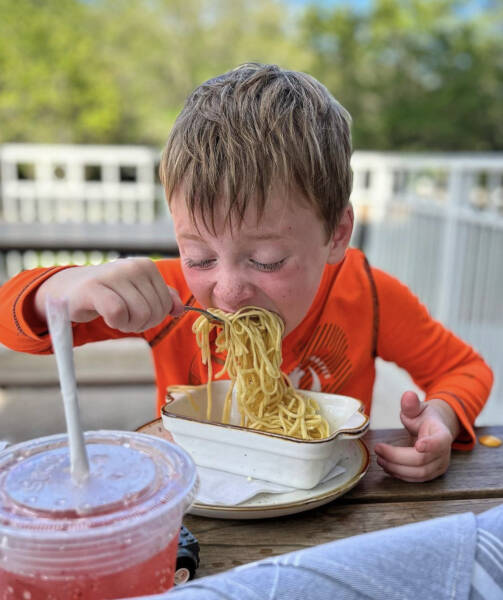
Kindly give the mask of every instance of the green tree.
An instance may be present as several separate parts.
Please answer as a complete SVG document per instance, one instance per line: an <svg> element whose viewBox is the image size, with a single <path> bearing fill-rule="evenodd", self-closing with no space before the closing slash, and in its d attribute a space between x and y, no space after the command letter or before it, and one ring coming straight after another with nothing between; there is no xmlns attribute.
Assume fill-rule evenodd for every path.
<svg viewBox="0 0 503 600"><path fill-rule="evenodd" d="M0 0L0 120L0 141L106 141L116 128L119 116L117 109L121 91L109 79L107 66L96 49L91 35L94 25L85 6L73 0L47 0L41 3L34 0Z"/></svg>
<svg viewBox="0 0 503 600"><path fill-rule="evenodd" d="M17 0L0 0L0 13L4 17L0 26L0 141L136 143L162 144L187 94L202 81L249 60L276 62L298 69L308 65L306 52L296 44L294 25L287 17L285 8L278 0L217 0L96 0L92 2L73 0Z"/></svg>
<svg viewBox="0 0 503 600"><path fill-rule="evenodd" d="M163 143L168 132L188 93L203 81L250 60L279 63L299 69L307 66L309 62L307 52L298 46L292 33L294 25L285 17L287 13L284 6L276 0L258 0L251 2L244 0L131 0L121 3L110 1L95 3L94 8L100 28L101 50L110 68L110 75L121 91L121 125L114 138L120 142L140 141L150 143Z"/></svg>
<svg viewBox="0 0 503 600"><path fill-rule="evenodd" d="M348 5L328 9L313 5L306 10L302 22L302 40L312 51L311 72L323 81L352 114L355 148L425 150L503 150L503 63L502 8L491 5L477 14L466 15L471 3L453 0L377 0L368 12L358 11Z"/></svg>
<svg viewBox="0 0 503 600"><path fill-rule="evenodd" d="M100 143L142 143L162 145L187 94L202 81L248 61L275 62L284 67L307 71L318 77L353 114L355 148L449 150L494 150L503 148L502 110L503 86L502 4L488 1L484 10L469 15L470 0L377 0L364 12L349 4L314 4L292 13L285 0L71 0L0 0L0 141Z"/></svg>

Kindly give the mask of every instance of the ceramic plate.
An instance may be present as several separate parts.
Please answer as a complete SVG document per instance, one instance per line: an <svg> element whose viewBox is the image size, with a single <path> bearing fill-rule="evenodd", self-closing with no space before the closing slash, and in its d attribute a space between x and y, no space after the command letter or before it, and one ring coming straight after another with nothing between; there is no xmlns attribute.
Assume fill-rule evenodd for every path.
<svg viewBox="0 0 503 600"><path fill-rule="evenodd" d="M190 514L207 517L226 519L259 519L289 515L312 509L321 506L330 502L346 493L358 483L368 470L370 459L369 453L364 443L359 439L341 441L344 445L343 455L339 464L347 470L343 474L317 486L310 490L301 490L280 494L261 494L237 506L208 505L195 502L189 510ZM140 427L137 431L170 439L169 433L164 429L161 419L157 419Z"/></svg>

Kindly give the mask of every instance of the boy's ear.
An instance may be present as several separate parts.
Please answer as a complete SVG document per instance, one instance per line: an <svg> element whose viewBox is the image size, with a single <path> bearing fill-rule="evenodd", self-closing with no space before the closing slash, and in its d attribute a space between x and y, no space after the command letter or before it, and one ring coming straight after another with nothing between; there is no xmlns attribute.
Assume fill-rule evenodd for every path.
<svg viewBox="0 0 503 600"><path fill-rule="evenodd" d="M330 249L327 261L328 264L335 264L339 262L344 258L345 252L349 244L353 229L354 223L354 214L352 205L348 203L341 218L339 223L335 229L330 242Z"/></svg>

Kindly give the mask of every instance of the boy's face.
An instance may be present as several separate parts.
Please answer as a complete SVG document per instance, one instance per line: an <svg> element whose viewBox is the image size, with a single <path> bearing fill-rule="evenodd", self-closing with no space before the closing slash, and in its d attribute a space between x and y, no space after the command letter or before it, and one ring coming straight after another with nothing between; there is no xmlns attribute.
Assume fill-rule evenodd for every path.
<svg viewBox="0 0 503 600"><path fill-rule="evenodd" d="M215 215L216 236L207 231L202 223L193 224L181 190L173 194L170 205L185 278L197 301L205 308L218 308L227 312L234 312L243 306L254 305L278 313L285 322L285 335L291 332L305 317L316 295L325 264L338 262L342 259L351 234L353 212L349 206L333 237L327 242L325 229L315 211L292 192L287 193L278 186L269 195L262 218L258 221L254 207L247 210L242 226L231 230L228 225L224 225L226 213L225 202Z"/></svg>

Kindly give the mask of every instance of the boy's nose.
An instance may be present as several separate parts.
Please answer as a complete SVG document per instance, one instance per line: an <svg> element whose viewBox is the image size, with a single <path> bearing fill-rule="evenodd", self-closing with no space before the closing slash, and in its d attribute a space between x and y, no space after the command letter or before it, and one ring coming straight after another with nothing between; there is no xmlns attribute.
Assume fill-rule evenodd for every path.
<svg viewBox="0 0 503 600"><path fill-rule="evenodd" d="M240 308L251 303L253 296L253 287L251 283L245 281L241 278L237 276L221 276L216 283L213 290L214 299L217 306L227 312L234 312Z"/></svg>

